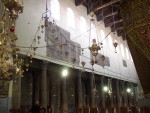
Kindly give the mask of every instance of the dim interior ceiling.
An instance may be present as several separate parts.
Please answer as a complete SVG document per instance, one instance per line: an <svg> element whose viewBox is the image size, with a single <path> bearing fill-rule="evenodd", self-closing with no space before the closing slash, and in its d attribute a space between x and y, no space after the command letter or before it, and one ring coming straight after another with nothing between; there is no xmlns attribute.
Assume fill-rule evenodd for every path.
<svg viewBox="0 0 150 113"><path fill-rule="evenodd" d="M119 14L118 11L119 13L120 4L121 6L121 1L119 0L75 0L75 4L76 6L83 5L87 8L87 12L88 14L92 11L94 12L97 18L97 21L104 21L105 27L110 27L113 33L114 32L116 31L118 36L122 36L123 39L125 39L125 35L124 31L123 20Z"/></svg>

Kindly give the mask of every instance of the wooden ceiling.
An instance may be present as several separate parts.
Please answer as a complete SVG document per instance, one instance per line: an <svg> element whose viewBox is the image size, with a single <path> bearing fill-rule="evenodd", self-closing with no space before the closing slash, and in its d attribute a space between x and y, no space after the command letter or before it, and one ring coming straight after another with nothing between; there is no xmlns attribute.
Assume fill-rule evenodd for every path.
<svg viewBox="0 0 150 113"><path fill-rule="evenodd" d="M112 32L115 32L116 31L118 36L122 36L123 39L125 39L125 36L123 24L123 20L119 14L119 10L121 3L121 1L119 0L75 0L75 4L76 6L83 5L87 8L87 11L88 15L91 11L95 11L94 12L97 18L97 21L104 21L105 27L111 27Z"/></svg>

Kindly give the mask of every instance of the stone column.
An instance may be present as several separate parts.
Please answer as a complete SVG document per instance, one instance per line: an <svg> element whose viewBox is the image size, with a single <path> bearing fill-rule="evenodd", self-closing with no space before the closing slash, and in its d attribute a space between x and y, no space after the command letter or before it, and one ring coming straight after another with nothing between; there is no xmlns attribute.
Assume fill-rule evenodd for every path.
<svg viewBox="0 0 150 113"><path fill-rule="evenodd" d="M13 80L13 85L12 98L12 108L16 108L19 109L20 108L21 98L21 78L17 78Z"/></svg>
<svg viewBox="0 0 150 113"><path fill-rule="evenodd" d="M90 82L89 80L90 84L89 82L90 86L90 107L92 108L96 108L95 100L95 96L96 90L94 84L94 75L93 72L90 76Z"/></svg>
<svg viewBox="0 0 150 113"><path fill-rule="evenodd" d="M39 77L38 72L33 71L32 73L33 79L33 86L32 91L33 89L32 94L32 104L34 105L36 101L39 101Z"/></svg>
<svg viewBox="0 0 150 113"><path fill-rule="evenodd" d="M44 61L43 61L41 65L41 69L40 82L40 91L39 89L40 93L39 91L40 95L39 93L40 102L41 106L45 108L47 108L47 71L46 73L47 69L47 65L48 63Z"/></svg>
<svg viewBox="0 0 150 113"><path fill-rule="evenodd" d="M54 72L51 72L51 76L50 74L49 79L50 84L49 82L49 88L48 89L50 90L49 95L50 93L49 99L50 97L50 105L52 112L53 113L54 113L55 108L54 110L56 101L56 96L58 96L56 93L57 88L56 85L57 80L56 76Z"/></svg>
<svg viewBox="0 0 150 113"><path fill-rule="evenodd" d="M124 99L123 107L128 107L127 100L127 90L126 92L127 88L126 83L125 81L123 84L123 101Z"/></svg>
<svg viewBox="0 0 150 113"><path fill-rule="evenodd" d="M127 104L130 108L132 105L132 95L131 94L127 94L127 102L128 100Z"/></svg>
<svg viewBox="0 0 150 113"><path fill-rule="evenodd" d="M105 108L106 107L105 102L105 93L103 89L104 85L104 76L102 76L101 79L101 95L102 103L102 107Z"/></svg>
<svg viewBox="0 0 150 113"><path fill-rule="evenodd" d="M82 96L82 84L81 79L82 71L78 70L76 72L75 88L75 100L76 108L81 108L83 105L82 99L83 101Z"/></svg>
<svg viewBox="0 0 150 113"><path fill-rule="evenodd" d="M117 106L116 104L117 110L116 108L117 113L120 113L120 109L121 105L120 100L120 91L119 84L120 86L119 81L120 80L116 80L116 95L117 103L116 101Z"/></svg>
<svg viewBox="0 0 150 113"><path fill-rule="evenodd" d="M111 93L110 100L111 98L110 102L111 100L111 108L114 108L114 100L113 102L114 98L113 100L114 96L113 89L113 83L111 78L110 80L110 87L112 92Z"/></svg>
<svg viewBox="0 0 150 113"><path fill-rule="evenodd" d="M137 88L135 84L133 84L133 100L132 104L135 105L136 105L136 96L137 92L136 89Z"/></svg>
<svg viewBox="0 0 150 113"><path fill-rule="evenodd" d="M113 95L114 96L113 92L112 83L112 78L111 78L109 79L108 80L108 94L107 101L111 102L110 103L108 107L107 105L108 110L107 108L108 112L108 113L112 113L110 112L114 111L114 104L113 99L114 101L113 97L114 99Z"/></svg>
<svg viewBox="0 0 150 113"><path fill-rule="evenodd" d="M128 88L132 89L131 90L131 92L127 92L127 104L130 108L132 105L132 94L133 88L131 83L128 83Z"/></svg>
<svg viewBox="0 0 150 113"><path fill-rule="evenodd" d="M66 87L67 89L66 84L66 78L61 78L60 91L61 103L60 110L61 108L61 113L65 113L68 112L68 104L67 95L67 91Z"/></svg>
<svg viewBox="0 0 150 113"><path fill-rule="evenodd" d="M8 110L12 108L12 97L13 85L13 80L11 80L10 79L9 84L8 97L9 101L8 99Z"/></svg>

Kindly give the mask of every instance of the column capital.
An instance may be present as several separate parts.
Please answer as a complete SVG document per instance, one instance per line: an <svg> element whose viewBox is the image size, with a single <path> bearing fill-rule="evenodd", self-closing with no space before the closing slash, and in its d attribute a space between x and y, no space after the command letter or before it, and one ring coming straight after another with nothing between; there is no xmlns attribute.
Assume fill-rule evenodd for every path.
<svg viewBox="0 0 150 113"><path fill-rule="evenodd" d="M40 64L40 68L44 70L46 70L49 62L47 61L42 61Z"/></svg>
<svg viewBox="0 0 150 113"><path fill-rule="evenodd" d="M84 72L81 70L76 70L76 72L75 70L76 74L80 75Z"/></svg>

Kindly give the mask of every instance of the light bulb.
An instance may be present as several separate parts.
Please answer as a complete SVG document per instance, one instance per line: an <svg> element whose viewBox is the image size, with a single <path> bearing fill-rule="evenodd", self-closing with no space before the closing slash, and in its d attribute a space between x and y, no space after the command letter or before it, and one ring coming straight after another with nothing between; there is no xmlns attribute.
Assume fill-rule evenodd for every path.
<svg viewBox="0 0 150 113"><path fill-rule="evenodd" d="M108 87L106 86L105 85L103 89L106 93L108 91Z"/></svg>
<svg viewBox="0 0 150 113"><path fill-rule="evenodd" d="M66 69L65 68L62 72L62 76L65 77L68 75L68 70Z"/></svg>

